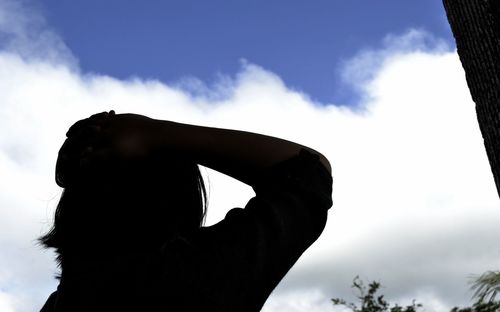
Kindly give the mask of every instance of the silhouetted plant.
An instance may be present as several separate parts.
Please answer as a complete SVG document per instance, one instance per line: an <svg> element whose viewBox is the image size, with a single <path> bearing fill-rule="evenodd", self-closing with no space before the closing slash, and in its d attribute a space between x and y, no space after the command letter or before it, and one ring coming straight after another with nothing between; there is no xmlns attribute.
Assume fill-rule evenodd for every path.
<svg viewBox="0 0 500 312"><path fill-rule="evenodd" d="M330 299L334 305L342 305L348 308L354 312L417 312L423 305L413 300L411 305L404 307L396 304L392 305L382 295L376 294L382 285L378 282L372 281L366 286L360 278L356 276L353 281L352 289L353 287L358 294L357 297L360 301L359 305L340 298ZM474 296L478 299L472 306L463 308L455 307L450 310L450 312L500 312L500 301L494 301L495 297L500 290L500 271L490 271L483 274L474 280L472 288L475 292Z"/></svg>
<svg viewBox="0 0 500 312"><path fill-rule="evenodd" d="M492 302L495 300L496 296L500 291L500 271L487 271L473 280L471 289L475 291L474 296L477 300L478 303Z"/></svg>
<svg viewBox="0 0 500 312"><path fill-rule="evenodd" d="M343 299L338 298L330 299L334 305L342 305L347 307L354 312L383 312L387 311L392 312L416 312L423 304L417 303L413 300L412 304L405 307L400 306L396 304L392 306L384 299L384 295L377 295L377 292L382 285L378 282L372 281L366 287L361 279L357 275L353 281L352 287L358 292L357 298L361 300L360 306L352 302L348 303Z"/></svg>
<svg viewBox="0 0 500 312"><path fill-rule="evenodd" d="M451 310L450 312L499 312L500 310L500 302L497 302L491 301L489 302L477 302L471 307L460 308L456 307Z"/></svg>

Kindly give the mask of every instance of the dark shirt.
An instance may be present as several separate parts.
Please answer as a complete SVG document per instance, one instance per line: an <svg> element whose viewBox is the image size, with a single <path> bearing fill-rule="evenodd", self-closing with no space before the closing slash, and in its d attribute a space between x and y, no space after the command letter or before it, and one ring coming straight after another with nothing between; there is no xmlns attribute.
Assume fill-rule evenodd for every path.
<svg viewBox="0 0 500 312"><path fill-rule="evenodd" d="M165 243L161 249L138 255L112 260L107 264L103 274L80 285L75 285L75 279L66 280L63 272L58 290L49 297L41 312L86 311L236 311L259 311L273 290L306 249L318 238L325 226L328 210L331 206L331 176L316 156L302 149L300 154L273 167L253 186L256 194L243 209L237 208L230 210L222 221L212 226L202 228L192 235L183 237L179 236Z"/></svg>

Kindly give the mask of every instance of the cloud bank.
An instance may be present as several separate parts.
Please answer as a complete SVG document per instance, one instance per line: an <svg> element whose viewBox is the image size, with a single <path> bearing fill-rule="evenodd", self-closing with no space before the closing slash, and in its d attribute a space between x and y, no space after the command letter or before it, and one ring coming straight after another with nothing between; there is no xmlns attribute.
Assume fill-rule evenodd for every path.
<svg viewBox="0 0 500 312"><path fill-rule="evenodd" d="M268 134L299 142L319 150L331 160L334 174L334 202L324 234L304 255L271 296L263 311L333 311L328 299L336 296L354 300L350 287L353 276L382 281L387 298L407 303L414 298L424 303L427 311L445 311L453 305L468 304L467 276L497 267L500 259L498 224L500 220L500 207L471 101L457 54L437 38L421 30L410 30L404 34L388 36L381 50L364 50L347 62L343 70L345 80L361 94L362 103L355 111L338 103L316 103L304 94L288 88L279 76L255 64L243 62L236 77L221 77L219 82L209 87L194 80L181 80L175 85L137 78L118 80L112 77L80 72L77 63L62 40L35 12L7 1L0 2L0 170L0 311L31 311L39 309L57 284L53 277L56 271L52 253L40 249L35 243L35 238L49 228L60 191L54 182L53 172L57 152L67 129L72 123L93 113L111 109L121 112L134 112L165 119L210 126L233 128ZM210 182L210 202L208 224L216 222L232 207L243 206L252 195L251 188L207 169L206 174Z"/></svg>

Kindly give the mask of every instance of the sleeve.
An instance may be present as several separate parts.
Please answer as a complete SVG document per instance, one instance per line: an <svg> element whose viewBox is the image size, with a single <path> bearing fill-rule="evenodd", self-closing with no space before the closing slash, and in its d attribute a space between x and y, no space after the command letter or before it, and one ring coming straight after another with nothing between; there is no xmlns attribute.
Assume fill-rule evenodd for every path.
<svg viewBox="0 0 500 312"><path fill-rule="evenodd" d="M256 195L248 203L245 208L235 208L229 211L224 219L215 225L202 229L197 236L193 237L182 243L184 251L176 254L182 254L182 258L177 261L197 270L189 270L191 289L198 289L204 298L217 306L219 311L258 311L274 289L302 254L319 236L325 227L328 209L332 206L331 193L332 178L319 160L318 156L302 150L298 155L272 167L253 185Z"/></svg>
<svg viewBox="0 0 500 312"><path fill-rule="evenodd" d="M318 156L302 149L297 156L277 164L266 172L253 187L257 195L247 204L245 209L263 229L259 233L259 239L268 241L272 250L278 250L282 253L274 258L278 258L282 255L288 255L294 263L300 255L318 238L325 227L328 209L332 206L332 178L326 169L321 163Z"/></svg>
<svg viewBox="0 0 500 312"><path fill-rule="evenodd" d="M279 163L272 167L257 181L253 187L257 196L271 193L282 192L291 192L301 197L308 202L311 208L327 210L332 206L332 177L320 161L318 156L302 148L298 155L289 159Z"/></svg>
<svg viewBox="0 0 500 312"><path fill-rule="evenodd" d="M236 208L229 211L224 220L213 228L216 233L212 242L217 244L215 248L222 257L218 262L222 263L231 289L239 293L234 295L243 302L249 301L261 306L273 290L308 247L315 242L325 227L328 209L332 206L332 178L317 156L303 149L299 154L270 168L253 186L256 196L250 200L244 209ZM248 294L252 294L253 298L247 298Z"/></svg>

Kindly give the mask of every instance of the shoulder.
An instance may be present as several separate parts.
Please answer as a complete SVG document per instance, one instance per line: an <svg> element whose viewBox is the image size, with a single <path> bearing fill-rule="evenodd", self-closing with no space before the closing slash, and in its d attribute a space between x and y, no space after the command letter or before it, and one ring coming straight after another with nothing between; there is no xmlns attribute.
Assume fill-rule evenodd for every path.
<svg viewBox="0 0 500 312"><path fill-rule="evenodd" d="M296 156L278 164L266 171L253 186L256 194L244 207L231 209L222 221L212 226L202 228L191 235L175 239L166 244L161 253L164 281L169 284L193 293L223 310L256 311L260 309L272 291L306 249L318 238L325 226L328 210L331 205L331 176L315 156L305 150Z"/></svg>
<svg viewBox="0 0 500 312"><path fill-rule="evenodd" d="M303 148L297 155L287 160L281 162L269 168L257 179L253 186L257 196L269 196L269 194L284 193L289 193L301 198L303 200L308 202L310 208L315 208L327 210L332 206L332 176L320 161L319 156L310 152Z"/></svg>

